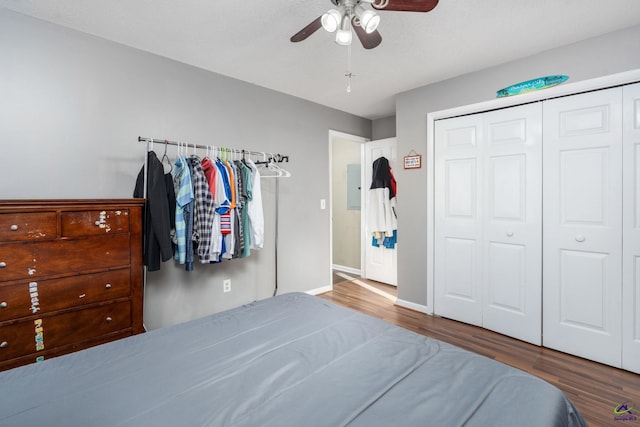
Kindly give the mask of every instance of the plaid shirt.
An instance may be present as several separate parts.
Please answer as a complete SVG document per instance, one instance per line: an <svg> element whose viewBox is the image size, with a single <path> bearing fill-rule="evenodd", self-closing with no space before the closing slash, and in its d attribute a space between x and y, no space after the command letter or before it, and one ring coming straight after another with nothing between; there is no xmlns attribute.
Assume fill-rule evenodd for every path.
<svg viewBox="0 0 640 427"><path fill-rule="evenodd" d="M192 179L194 191L194 200L195 204L194 215L194 239L197 243L197 252L201 263L209 263L217 260L211 256L210 251L212 235L212 230L214 223L214 201L199 157L194 155L189 158L192 166Z"/></svg>

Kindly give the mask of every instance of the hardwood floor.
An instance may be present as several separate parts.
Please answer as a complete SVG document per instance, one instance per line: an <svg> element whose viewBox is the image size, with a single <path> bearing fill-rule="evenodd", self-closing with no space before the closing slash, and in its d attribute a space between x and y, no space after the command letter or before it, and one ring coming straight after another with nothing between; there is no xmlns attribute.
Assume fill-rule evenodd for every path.
<svg viewBox="0 0 640 427"><path fill-rule="evenodd" d="M320 295L324 299L369 315L380 318L420 334L444 341L491 358L528 372L545 380L562 390L580 411L590 426L640 426L640 375L621 370L545 348L539 347L480 328L451 320L427 315L397 306L387 298L375 294L363 287L349 281L334 283L334 290ZM627 401L637 408L632 411L638 420L626 421L615 421L613 411L616 406Z"/></svg>

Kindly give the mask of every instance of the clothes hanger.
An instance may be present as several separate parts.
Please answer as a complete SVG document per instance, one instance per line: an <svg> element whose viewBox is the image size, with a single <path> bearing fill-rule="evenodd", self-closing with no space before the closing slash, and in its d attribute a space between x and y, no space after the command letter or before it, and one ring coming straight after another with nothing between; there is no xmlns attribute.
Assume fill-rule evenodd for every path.
<svg viewBox="0 0 640 427"><path fill-rule="evenodd" d="M163 166L163 170L165 174L170 173L172 172L173 168L173 166L167 154L168 140L165 140L164 152L162 158L161 157L161 162ZM167 172L165 167L165 158L169 167L169 171Z"/></svg>

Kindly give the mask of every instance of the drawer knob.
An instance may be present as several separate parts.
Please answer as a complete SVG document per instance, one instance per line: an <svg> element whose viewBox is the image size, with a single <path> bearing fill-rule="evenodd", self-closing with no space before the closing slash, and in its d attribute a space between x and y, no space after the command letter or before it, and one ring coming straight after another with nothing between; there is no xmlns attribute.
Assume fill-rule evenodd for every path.
<svg viewBox="0 0 640 427"><path fill-rule="evenodd" d="M581 235L577 235L576 237L575 235L575 240L580 243L585 241L586 240L585 236Z"/></svg>
<svg viewBox="0 0 640 427"><path fill-rule="evenodd" d="M8 342L6 341L2 341L4 342L0 343L0 348L7 348L8 346Z"/></svg>
<svg viewBox="0 0 640 427"><path fill-rule="evenodd" d="M0 309L4 309L8 307L8 303L5 301L4 301L0 303Z"/></svg>
<svg viewBox="0 0 640 427"><path fill-rule="evenodd" d="M13 231L17 231L19 228L20 227L16 224L14 224L10 226L10 230Z"/></svg>
<svg viewBox="0 0 640 427"><path fill-rule="evenodd" d="M109 283L108 282L105 286L106 289L111 289L112 287L113 286Z"/></svg>
<svg viewBox="0 0 640 427"><path fill-rule="evenodd" d="M113 319L110 317L106 317L105 321L108 323L110 323Z"/></svg>
<svg viewBox="0 0 640 427"><path fill-rule="evenodd" d="M7 266L6 262L0 262L0 268L5 268Z"/></svg>
<svg viewBox="0 0 640 427"><path fill-rule="evenodd" d="M509 232L506 232L506 236L509 237L513 237L514 235L515 234L511 231L507 231Z"/></svg>

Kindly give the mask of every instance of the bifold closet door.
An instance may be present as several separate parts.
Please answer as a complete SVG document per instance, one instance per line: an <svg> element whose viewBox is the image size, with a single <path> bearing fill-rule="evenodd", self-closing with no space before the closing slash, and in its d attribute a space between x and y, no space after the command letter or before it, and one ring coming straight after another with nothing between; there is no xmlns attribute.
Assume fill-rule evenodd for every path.
<svg viewBox="0 0 640 427"><path fill-rule="evenodd" d="M435 125L435 272L434 310L436 314L476 325L540 345L541 336L541 104L530 104L507 109L438 121Z"/></svg>
<svg viewBox="0 0 640 427"><path fill-rule="evenodd" d="M545 346L611 365L621 367L622 208L622 88L614 88L545 101L544 105L543 160L544 164L543 229L543 326Z"/></svg>
<svg viewBox="0 0 640 427"><path fill-rule="evenodd" d="M484 129L483 148L484 177L483 218L483 327L538 345L541 345L542 261L542 109L540 102L486 113L483 116Z"/></svg>
<svg viewBox="0 0 640 427"><path fill-rule="evenodd" d="M481 114L435 121L434 190L435 188L434 266L434 310L436 314L482 327L482 203L481 205L483 167L481 146L483 135Z"/></svg>
<svg viewBox="0 0 640 427"><path fill-rule="evenodd" d="M623 331L622 368L640 373L640 83L623 87L624 128L623 143L623 267L623 296L622 300L623 316Z"/></svg>

